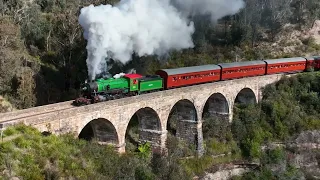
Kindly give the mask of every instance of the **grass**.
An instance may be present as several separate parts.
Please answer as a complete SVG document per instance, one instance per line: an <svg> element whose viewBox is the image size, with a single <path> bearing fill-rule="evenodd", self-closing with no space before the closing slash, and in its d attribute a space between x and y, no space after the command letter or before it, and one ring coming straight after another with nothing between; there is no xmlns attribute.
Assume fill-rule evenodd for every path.
<svg viewBox="0 0 320 180"><path fill-rule="evenodd" d="M158 171L163 174L154 174L152 171L151 157L147 154L151 153L148 149L141 150L141 152L128 153L121 155L115 152L114 148L109 146L100 145L96 142L88 142L83 140L75 139L72 134L57 136L53 135L45 136L34 128L21 125L9 128L4 131L5 137L11 140L0 141L0 179L10 179L16 177L23 179L41 180L44 179L122 179L152 179L157 176L168 176L164 173L169 173L181 175L179 172L184 172L179 170L180 165L176 165L177 169L164 172ZM168 163L164 163L164 168L168 168Z"/></svg>
<svg viewBox="0 0 320 180"><path fill-rule="evenodd" d="M203 174L205 171L209 171L213 167L216 165L233 162L237 160L242 160L241 153L237 153L235 154L231 154L223 156L218 157L214 157L211 155L205 155L199 158L194 158L186 159L182 160L182 163L188 174L199 175Z"/></svg>
<svg viewBox="0 0 320 180"><path fill-rule="evenodd" d="M156 177L152 172L152 167L149 158L141 158L140 154L130 153L120 156L111 147L101 146L96 143L76 139L71 135L63 135L58 137L54 135L44 136L34 128L22 125L7 128L3 133L7 141L0 141L0 176L4 179L9 179L15 177L38 180L43 179L112 179L131 178L137 178L137 173L143 177ZM214 165L232 161L238 157L234 148L234 143L224 144L213 139L207 142L207 154L201 158L195 157L187 159L177 160L176 166L184 170L182 171L177 169L168 171L167 173L177 174L175 170L182 173L185 172L190 176L203 173L206 169L210 169ZM175 149L180 149L180 155L192 155L192 153L182 147L183 143L178 141L174 143ZM234 153L221 157L214 157L214 155L230 152ZM172 164L166 161L164 168L170 168ZM162 174L161 177L167 176Z"/></svg>
<svg viewBox="0 0 320 180"><path fill-rule="evenodd" d="M242 159L241 152L237 145L235 141L225 142L221 142L214 138L213 138L206 140L205 145L206 154L201 157L196 157L185 159L182 160L182 163L188 174L193 175L202 175L204 172L209 171L215 166L218 165L231 162Z"/></svg>
<svg viewBox="0 0 320 180"><path fill-rule="evenodd" d="M225 143L221 142L214 138L210 139L205 142L205 146L207 151L207 154L213 155L228 154L230 152L239 152L240 150L237 146L236 142L234 141L227 142Z"/></svg>
<svg viewBox="0 0 320 180"><path fill-rule="evenodd" d="M45 179L48 174L63 178L73 177L81 179L84 178L83 173L86 176L92 174L91 170L94 166L91 165L84 167L82 163L91 164L82 155L81 148L88 143L87 142L75 139L70 135L63 136L62 138L53 135L49 136L42 136L40 132L33 128L21 125L14 127L10 127L4 131L4 136L7 138L12 138L11 140L0 142L0 176L10 178L15 176L22 177L25 179ZM13 172L8 174L2 172Z"/></svg>

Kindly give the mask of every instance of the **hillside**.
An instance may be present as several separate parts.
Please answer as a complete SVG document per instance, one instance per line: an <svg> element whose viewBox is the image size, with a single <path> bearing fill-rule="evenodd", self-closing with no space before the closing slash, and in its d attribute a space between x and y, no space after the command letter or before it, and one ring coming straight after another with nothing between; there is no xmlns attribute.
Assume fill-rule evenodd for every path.
<svg viewBox="0 0 320 180"><path fill-rule="evenodd" d="M281 30L276 36L274 42L268 43L264 42L258 45L257 48L262 49L266 49L272 57L276 57L309 56L318 56L320 52L320 20L316 20L311 28L307 28L303 30L296 30L298 25L288 24L284 25Z"/></svg>

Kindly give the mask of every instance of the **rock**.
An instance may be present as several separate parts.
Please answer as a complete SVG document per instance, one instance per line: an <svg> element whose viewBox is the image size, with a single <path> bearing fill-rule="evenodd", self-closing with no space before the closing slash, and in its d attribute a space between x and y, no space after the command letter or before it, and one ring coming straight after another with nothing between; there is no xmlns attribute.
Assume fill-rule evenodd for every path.
<svg viewBox="0 0 320 180"><path fill-rule="evenodd" d="M4 98L1 96L0 97L0 113L13 111L14 109L10 102L9 102Z"/></svg>
<svg viewBox="0 0 320 180"><path fill-rule="evenodd" d="M314 38L316 44L320 44L320 32L319 34L320 30L320 20L316 20L313 25L313 26L307 33L310 37Z"/></svg>
<svg viewBox="0 0 320 180"><path fill-rule="evenodd" d="M249 169L241 168L234 168L236 169L226 170L218 171L214 173L208 173L200 180L226 180L234 176L238 176L243 174L249 171Z"/></svg>
<svg viewBox="0 0 320 180"><path fill-rule="evenodd" d="M20 180L20 178L16 177L11 177L10 180Z"/></svg>
<svg viewBox="0 0 320 180"><path fill-rule="evenodd" d="M306 143L315 143L320 144L320 131L314 130L316 131L309 131L303 132L297 137L295 141L297 144Z"/></svg>

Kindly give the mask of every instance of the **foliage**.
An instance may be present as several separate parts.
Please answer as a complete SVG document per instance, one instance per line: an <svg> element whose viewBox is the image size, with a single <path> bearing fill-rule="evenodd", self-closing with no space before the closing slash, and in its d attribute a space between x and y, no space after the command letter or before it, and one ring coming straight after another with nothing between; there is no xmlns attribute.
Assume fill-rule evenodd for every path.
<svg viewBox="0 0 320 180"><path fill-rule="evenodd" d="M320 73L316 72L310 72L308 73L303 73L289 78L283 77L279 82L270 85L265 88L263 92L263 99L258 105L240 106L236 106L234 110L234 119L232 125L232 130L233 136L240 146L243 154L245 157L256 158L261 158L261 144L274 140L287 141L291 137L305 130L314 130L319 129L320 121L320 100L319 95L320 91L319 86Z"/></svg>
<svg viewBox="0 0 320 180"><path fill-rule="evenodd" d="M278 147L274 149L270 149L266 150L266 151L263 155L261 159L262 159L262 163L265 164L276 164L281 162L285 160L285 153L284 149Z"/></svg>
<svg viewBox="0 0 320 180"><path fill-rule="evenodd" d="M140 144L138 148L139 152L138 154L141 158L146 159L150 158L151 154L151 144L149 143L143 143L145 144Z"/></svg>
<svg viewBox="0 0 320 180"><path fill-rule="evenodd" d="M209 155L218 155L232 153L232 154L236 154L240 152L240 150L238 147L236 142L234 141L225 142L225 143L219 141L214 138L210 138L205 141L205 146L206 154Z"/></svg>
<svg viewBox="0 0 320 180"><path fill-rule="evenodd" d="M38 131L31 127L23 125L8 128L4 132L5 138L0 141L0 176L9 179L15 177L26 179L181 179L191 179L185 172L181 166L176 156L167 156L155 155L149 160L144 157L150 157L150 144L147 143L140 146L141 152L137 154L133 153L128 153L120 155L114 151L113 147L106 146L102 146L94 142L89 142L82 140L78 140L71 134L58 137L53 135L44 136Z"/></svg>
<svg viewBox="0 0 320 180"><path fill-rule="evenodd" d="M230 133L230 129L231 129L228 117L222 116L213 116L205 115L203 118L203 124L202 128L203 134L204 139L214 138L219 140L222 141L227 140L225 141L230 141L232 138L232 134Z"/></svg>
<svg viewBox="0 0 320 180"><path fill-rule="evenodd" d="M180 154L178 153L171 153L173 154L168 154L168 156L166 156L158 154L154 154L152 158L151 164L153 173L156 174L159 179L188 179L192 180L192 176L186 172L186 171L181 164L182 164L180 157L175 154Z"/></svg>
<svg viewBox="0 0 320 180"><path fill-rule="evenodd" d="M196 148L192 145L183 140L176 137L169 133L168 132L167 137L166 146L168 150L168 154L170 154L176 157L182 158L185 157L191 157L196 155Z"/></svg>
<svg viewBox="0 0 320 180"><path fill-rule="evenodd" d="M268 168L262 168L260 171L250 172L240 177L233 177L232 180L254 180L259 179L263 180L276 179L303 179L304 177L302 173L302 172L297 169L290 166L286 168L286 170L280 173L277 173L273 172Z"/></svg>
<svg viewBox="0 0 320 180"><path fill-rule="evenodd" d="M264 112L263 117L265 121L269 123L269 126L274 128L275 138L283 140L287 137L294 134L298 133L304 130L313 130L318 128L320 121L315 119L319 119L320 112L319 99L319 91L320 93L319 84L320 74L317 72L313 73L307 73L296 76L289 78L284 78L280 81L274 85L269 86L264 93L264 99L261 106Z"/></svg>
<svg viewBox="0 0 320 180"><path fill-rule="evenodd" d="M261 161L262 165L259 169L247 173L242 176L237 176L230 178L233 180L246 180L263 179L267 180L268 179L303 179L304 175L301 170L298 169L292 166L286 161L285 156L286 155L284 150L279 148L277 148L273 150L268 150L265 154L264 152Z"/></svg>
<svg viewBox="0 0 320 180"><path fill-rule="evenodd" d="M260 118L259 114L260 112L259 108L252 105L248 105L250 106L241 107L237 107L237 105L234 110L234 119L232 125L232 132L236 141L238 141L240 146L242 150L242 152L245 157L258 158L260 157L260 145L271 136L269 133L262 128L259 122Z"/></svg>
<svg viewBox="0 0 320 180"><path fill-rule="evenodd" d="M5 97L17 107L20 108L24 108L31 107L35 105L35 96L34 92L35 88L35 82L34 75L39 71L38 67L34 64L30 63L33 58L28 55L24 46L23 41L21 41L21 35L19 30L20 26L13 23L10 18L2 17L0 16L0 57L0 94L5 95Z"/></svg>

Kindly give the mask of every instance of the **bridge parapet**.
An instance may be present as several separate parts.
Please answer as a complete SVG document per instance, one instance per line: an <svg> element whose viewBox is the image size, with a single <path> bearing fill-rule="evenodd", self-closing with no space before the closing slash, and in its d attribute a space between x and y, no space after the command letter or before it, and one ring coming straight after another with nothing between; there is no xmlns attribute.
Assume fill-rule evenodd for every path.
<svg viewBox="0 0 320 180"><path fill-rule="evenodd" d="M33 116L39 114L43 114L56 111L59 110L63 110L67 108L73 107L72 104L73 101L67 101L65 102L52 104L41 106L20 110L4 113L0 113L1 114L3 114L3 116L0 116L0 122L2 122L10 120L17 119L29 116Z"/></svg>

